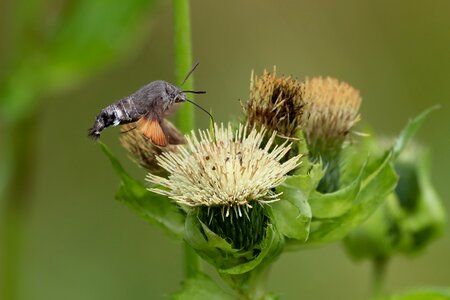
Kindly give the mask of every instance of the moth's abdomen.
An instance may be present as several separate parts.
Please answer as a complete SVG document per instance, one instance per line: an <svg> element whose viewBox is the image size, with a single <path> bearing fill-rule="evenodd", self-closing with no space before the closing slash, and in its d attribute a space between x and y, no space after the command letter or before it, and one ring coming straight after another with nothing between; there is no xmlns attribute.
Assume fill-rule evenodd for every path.
<svg viewBox="0 0 450 300"><path fill-rule="evenodd" d="M89 129L88 134L91 138L95 139L99 138L102 131L106 128L110 126L116 126L120 124L124 124L136 121L142 117L143 113L138 108L133 101L133 97L128 97L105 108L98 114L94 123L93 127Z"/></svg>

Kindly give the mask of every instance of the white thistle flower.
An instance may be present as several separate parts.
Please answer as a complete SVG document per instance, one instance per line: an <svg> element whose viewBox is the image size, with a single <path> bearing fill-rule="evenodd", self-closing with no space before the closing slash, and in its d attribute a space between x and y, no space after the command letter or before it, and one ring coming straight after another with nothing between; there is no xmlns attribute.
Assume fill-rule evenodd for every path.
<svg viewBox="0 0 450 300"><path fill-rule="evenodd" d="M264 147L260 148L264 138L265 130L259 130L253 129L247 136L247 126L240 125L238 130L233 131L230 124L225 129L222 123L220 127L214 124L214 137L207 131L199 130L199 137L193 132L186 138L187 144L179 147L178 152L167 152L157 157L159 165L170 173L167 179L149 173L146 180L167 188L167 189L152 188L151 191L167 196L175 200L180 204L192 207L222 207L226 217L232 208L238 216L242 216L241 208L246 215L248 208L252 208L252 203L267 203L279 200L280 194L275 194L271 189L281 184L284 180L287 173L299 165L300 154L283 163L279 162L291 148L287 143L272 148L276 133L274 132Z"/></svg>

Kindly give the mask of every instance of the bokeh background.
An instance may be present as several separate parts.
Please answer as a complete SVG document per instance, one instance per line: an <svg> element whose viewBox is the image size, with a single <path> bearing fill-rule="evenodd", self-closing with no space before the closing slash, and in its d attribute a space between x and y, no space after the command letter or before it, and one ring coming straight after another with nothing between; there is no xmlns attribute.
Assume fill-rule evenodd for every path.
<svg viewBox="0 0 450 300"><path fill-rule="evenodd" d="M44 300L59 299L159 299L178 289L181 278L181 246L170 240L114 199L119 180L97 145L85 136L100 109L151 81L158 79L174 82L171 1L142 1L137 12L131 12L127 18L119 18L113 27L95 18L96 13L129 9L124 3L96 0L79 24L84 24L82 34L103 30L103 39L116 39L116 32L128 25L131 29L122 35L117 34L117 55L110 55L110 49L93 40L72 46L72 64L65 65L63 70L80 68L77 59L90 66L69 77L70 72L56 73L37 94L35 103L39 112L30 126L34 127L34 141L30 146L34 164L31 180L23 186L30 194L23 240L23 258L20 271L20 299ZM208 90L208 94L196 97L197 102L213 111L217 121L226 121L240 114L239 99L246 100L248 93L250 72L277 67L278 74L291 74L302 80L305 76L330 75L346 81L359 89L363 97L362 119L387 136L397 134L410 117L435 104L441 104L441 109L432 114L418 133L418 140L431 148L433 155L432 178L447 210L450 205L450 37L450 2L446 0L388 1L332 0L322 1L270 1L266 0L226 1L191 0L194 58L202 63L195 73L196 88ZM336 243L322 248L283 255L275 265L270 280L270 287L285 299L367 299L369 290L370 268L369 263L355 263L348 258L340 244ZM5 0L0 4L2 77L8 78L11 65L9 59L15 55L17 61L30 62L29 80L33 82L33 61L54 56L42 43L28 43L24 51L17 52L13 41L19 40L17 26L33 9L23 9L23 4L40 9L40 18L28 27L50 26L63 7L68 15L77 8L78 1L21 1ZM420 286L450 286L450 233L443 236L419 256L411 258L397 257L390 266L386 287L391 291ZM144 178L144 171L129 163L117 140L119 134L117 128L105 131L102 138L136 177ZM69 44L79 25L75 24L58 43ZM200 127L207 127L207 117L197 110L197 122ZM26 39L37 40L35 29L26 31ZM8 147L4 132L0 132L0 146ZM18 87L21 95L28 92L25 84ZM138 25L129 26L135 19Z"/></svg>

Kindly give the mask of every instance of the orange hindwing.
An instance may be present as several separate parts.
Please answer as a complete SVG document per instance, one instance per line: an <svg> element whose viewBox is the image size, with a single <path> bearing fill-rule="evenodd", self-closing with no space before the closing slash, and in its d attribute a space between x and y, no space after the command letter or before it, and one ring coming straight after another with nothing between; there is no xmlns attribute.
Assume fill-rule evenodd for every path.
<svg viewBox="0 0 450 300"><path fill-rule="evenodd" d="M147 119L144 117L137 121L137 127L142 133L145 137L149 139L155 144L163 147L167 146L167 139L157 119Z"/></svg>

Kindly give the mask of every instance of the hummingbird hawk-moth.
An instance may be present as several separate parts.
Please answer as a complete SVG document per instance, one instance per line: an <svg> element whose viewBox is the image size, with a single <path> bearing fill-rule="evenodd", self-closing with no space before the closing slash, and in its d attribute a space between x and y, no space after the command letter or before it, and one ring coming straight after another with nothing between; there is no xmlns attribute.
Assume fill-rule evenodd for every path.
<svg viewBox="0 0 450 300"><path fill-rule="evenodd" d="M206 110L186 98L186 93L195 93L202 94L206 91L183 91L180 88L162 80L156 80L146 85L130 95L106 107L98 114L92 127L88 131L88 136L94 139L98 139L102 131L107 127L121 125L135 122L137 129L141 131L144 136L149 139L155 144L159 146L167 146L168 142L167 136L164 131L165 131L163 119L166 112L175 103L190 102L203 110L209 114ZM186 81L198 65L197 62L187 74L181 85Z"/></svg>

